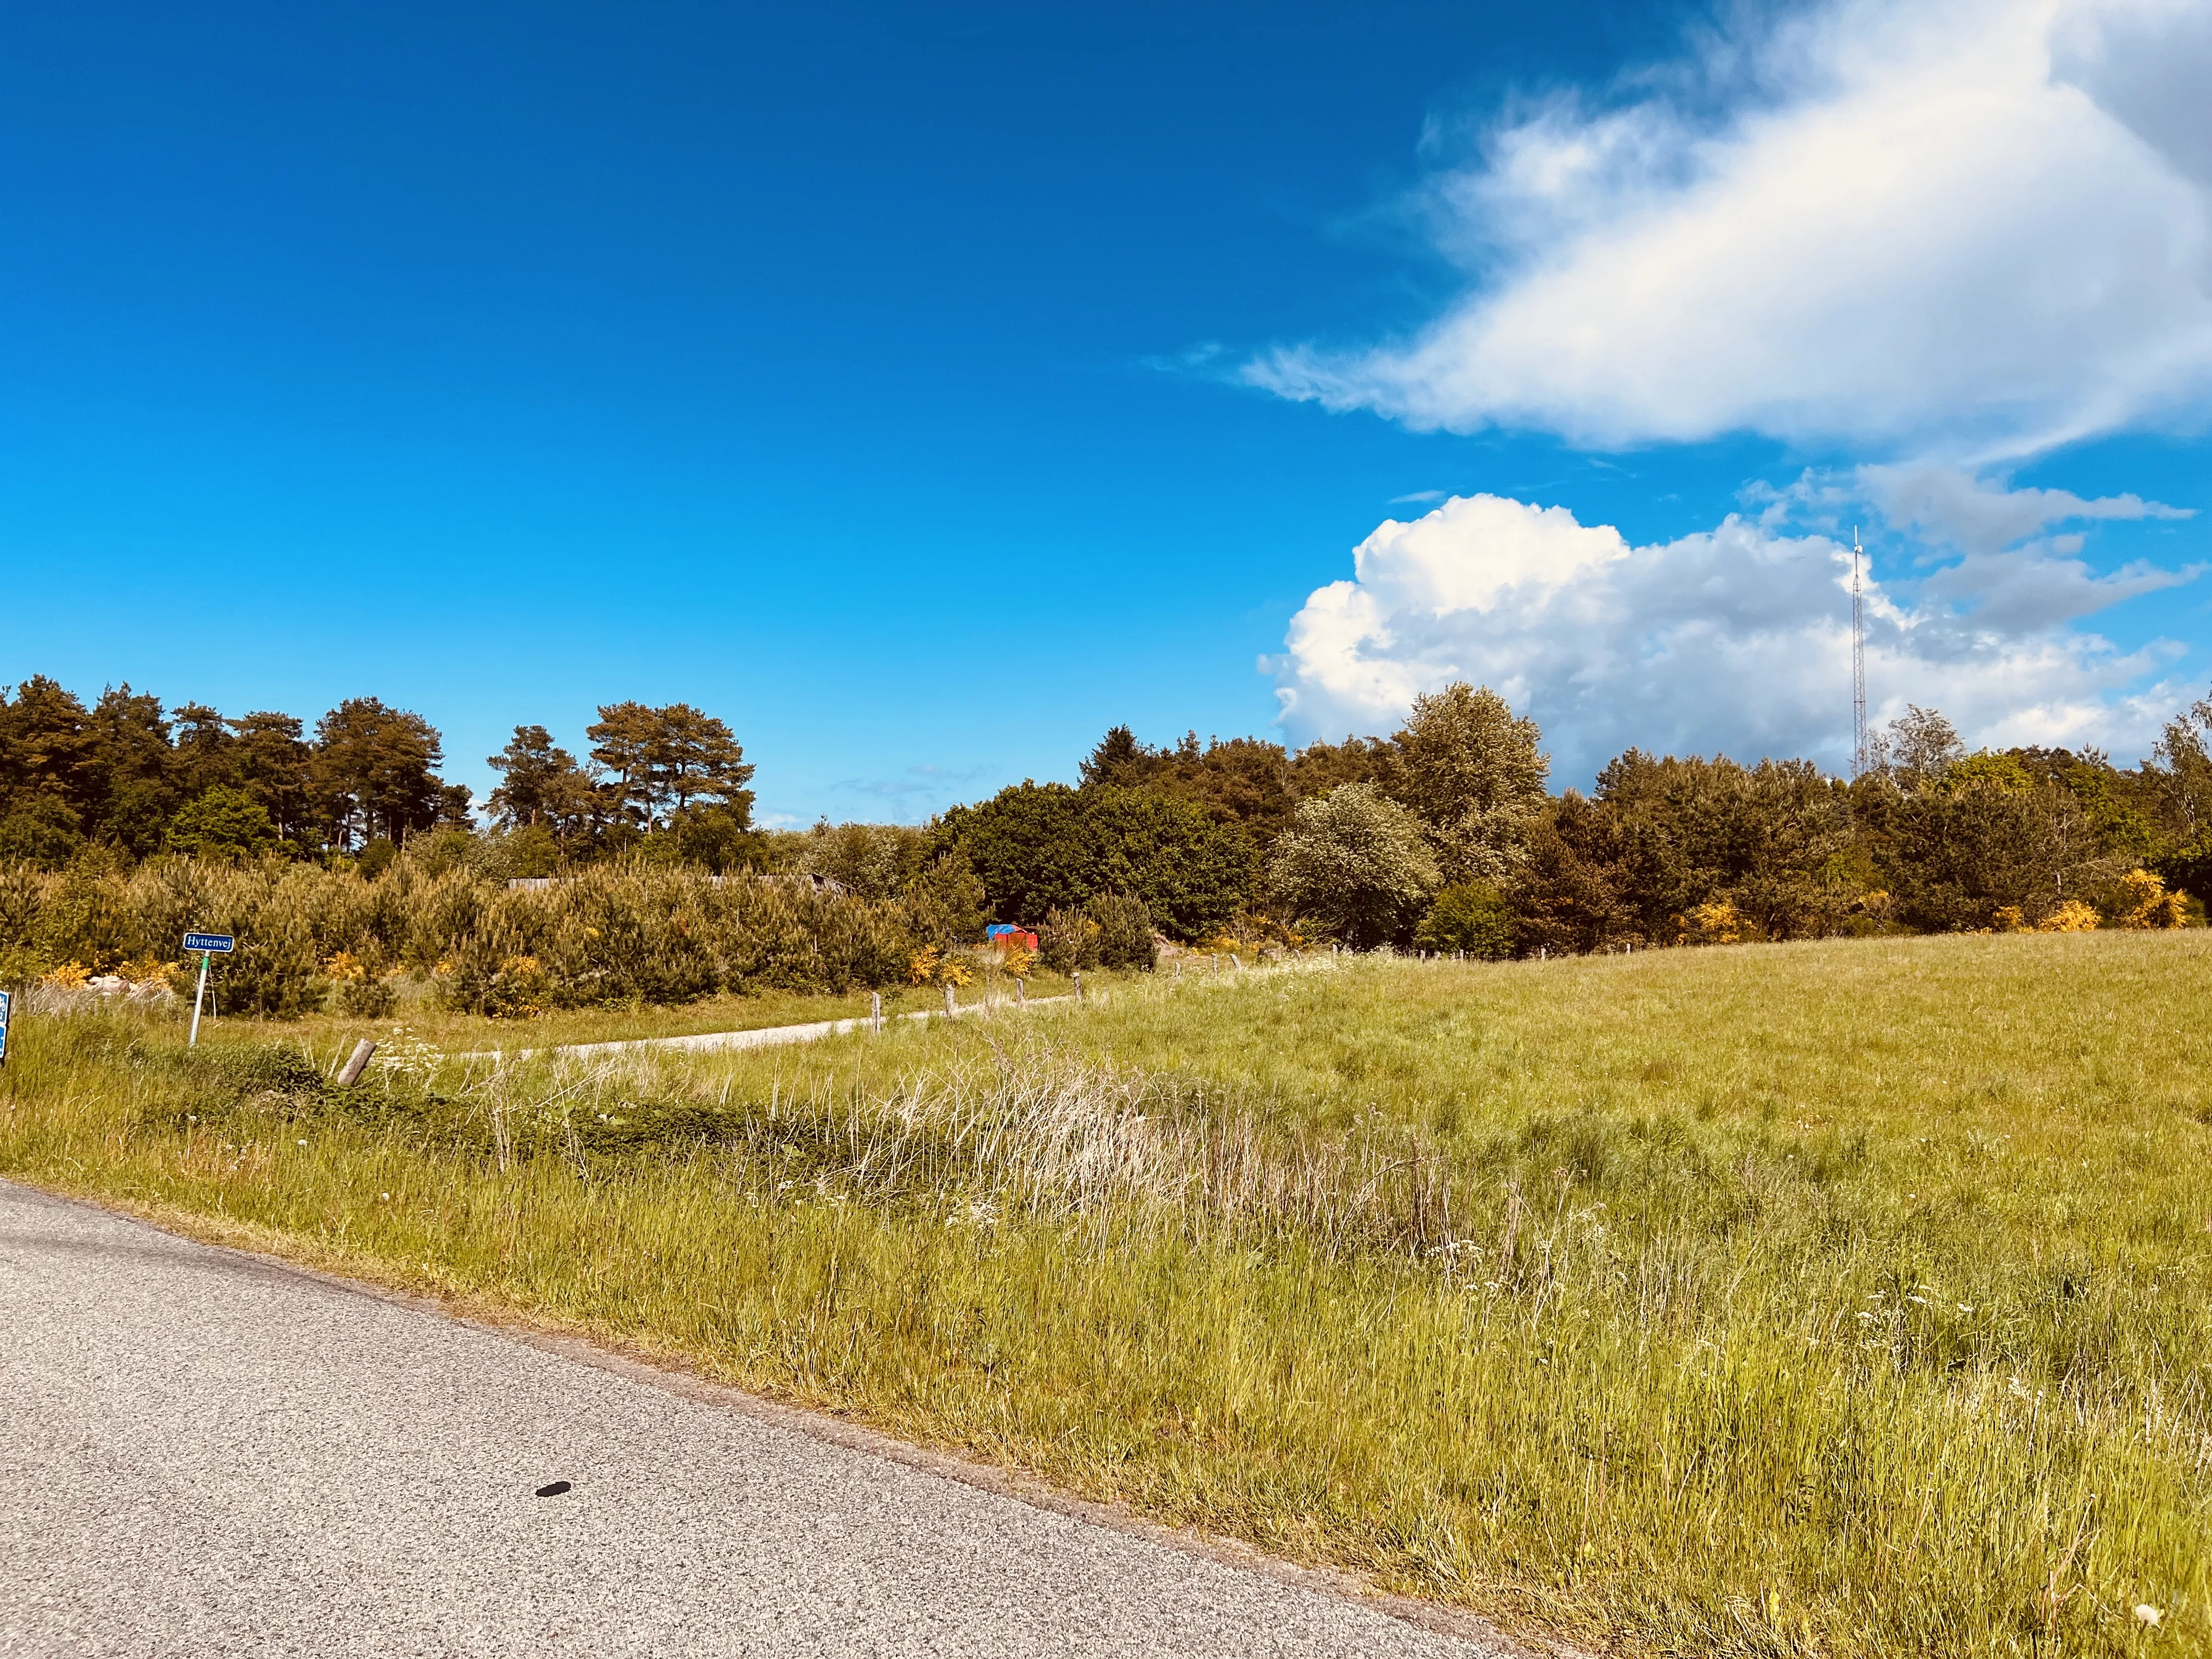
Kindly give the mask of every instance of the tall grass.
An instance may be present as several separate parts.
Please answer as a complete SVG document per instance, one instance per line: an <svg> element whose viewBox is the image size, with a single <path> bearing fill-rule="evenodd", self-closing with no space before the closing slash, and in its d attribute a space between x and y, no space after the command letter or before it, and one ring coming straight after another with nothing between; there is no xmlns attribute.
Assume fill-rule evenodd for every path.
<svg viewBox="0 0 2212 1659"><path fill-rule="evenodd" d="M24 1028L7 1075L0 1166L55 1185L158 1207L330 1265L635 1342L723 1377L1032 1468L1073 1486L1541 1631L1630 1651L1760 1655L2205 1650L2212 1457L2205 1367L2212 1283L2212 1044L2198 1017L2212 964L2203 935L2098 935L1828 944L1493 967L1360 962L1119 987L1107 1003L759 1054L490 1065L402 1047L360 1091L326 1087L331 1053L237 1039L189 1054L158 1017L123 1011Z"/></svg>

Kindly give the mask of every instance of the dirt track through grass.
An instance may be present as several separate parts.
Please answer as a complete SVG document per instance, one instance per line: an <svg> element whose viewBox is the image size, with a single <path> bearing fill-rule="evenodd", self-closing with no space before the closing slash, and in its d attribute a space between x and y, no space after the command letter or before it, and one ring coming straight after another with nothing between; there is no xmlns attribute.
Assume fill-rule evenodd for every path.
<svg viewBox="0 0 2212 1659"><path fill-rule="evenodd" d="M678 1356L714 1376L1036 1469L1065 1484L1540 1630L1632 1650L1742 1654L2192 1651L2212 1646L2204 1538L2212 1534L2212 1427L2204 1370L2212 1279L2210 937L2186 934L1869 941L1480 968L1360 961L1118 988L1104 1006L833 1040L803 1050L484 1067L417 1053L343 1099L275 1042L185 1056L168 1027L99 1015L23 1030L8 1072L0 1167L49 1185L179 1211L330 1267L494 1304Z"/></svg>

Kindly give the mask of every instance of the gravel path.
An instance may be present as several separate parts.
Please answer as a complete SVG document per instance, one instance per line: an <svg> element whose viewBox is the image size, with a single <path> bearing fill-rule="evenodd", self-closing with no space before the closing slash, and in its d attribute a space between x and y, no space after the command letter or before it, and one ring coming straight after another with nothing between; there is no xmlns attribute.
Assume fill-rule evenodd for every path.
<svg viewBox="0 0 2212 1659"><path fill-rule="evenodd" d="M1500 1649L1420 1629L1356 1602L1128 1530L1092 1523L546 1347L0 1182L0 1653L11 1656L586 1655L1281 1656L1464 1659ZM533 1490L559 1480L574 1489L544 1498Z"/></svg>
<svg viewBox="0 0 2212 1659"><path fill-rule="evenodd" d="M565 1058L585 1058L634 1050L657 1048L701 1051L732 1050L799 1043L868 1030L872 1022L866 1016L795 1024L670 1036L609 1041L515 1050L483 1050L451 1055L454 1059L529 1059L544 1054ZM1030 998L1023 1004L1007 997L957 1006L952 1012L959 1017L1003 1012L1024 1012L1027 1008L1074 1001L1070 995ZM923 1022L947 1017L941 1011L924 1010L884 1016L885 1021Z"/></svg>

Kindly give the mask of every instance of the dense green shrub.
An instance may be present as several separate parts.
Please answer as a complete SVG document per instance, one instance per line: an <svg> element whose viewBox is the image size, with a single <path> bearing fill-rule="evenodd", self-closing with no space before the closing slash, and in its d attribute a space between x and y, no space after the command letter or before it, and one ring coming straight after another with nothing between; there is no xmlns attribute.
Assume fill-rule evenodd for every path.
<svg viewBox="0 0 2212 1659"><path fill-rule="evenodd" d="M1082 906L1054 908L1038 929L1040 956L1047 967L1063 973L1095 967L1123 968L1150 971L1156 963L1157 948L1150 913L1141 900L1126 895L1103 894Z"/></svg>
<svg viewBox="0 0 2212 1659"><path fill-rule="evenodd" d="M527 1014L550 1008L625 1003L677 1003L721 991L830 990L891 984L902 977L913 951L915 933L899 908L816 891L805 879L711 877L686 871L615 865L594 867L549 888L492 893L437 969L441 999L456 1008L496 1015ZM449 895L441 895L449 921L453 908Z"/></svg>
<svg viewBox="0 0 2212 1659"><path fill-rule="evenodd" d="M1418 949L1443 952L1464 952L1471 958L1498 960L1512 956L1515 945L1514 913L1510 903L1496 887L1486 883L1468 882L1447 886L1437 896L1414 933L1413 943Z"/></svg>
<svg viewBox="0 0 2212 1659"><path fill-rule="evenodd" d="M636 861L591 866L543 889L511 889L465 866L400 855L378 878L272 858L234 866L165 856L126 869L114 856L93 848L57 873L21 863L0 867L0 969L18 981L64 967L183 979L195 964L181 960L180 937L190 929L233 933L239 945L210 983L218 1012L289 1017L321 1008L334 988L344 1012L376 1018L392 1006L387 975L403 966L433 980L445 1005L485 1014L515 1015L592 1005L682 1002L720 991L837 991L899 982L928 927L947 925L981 898L956 859L945 862L917 916L906 907L817 890L805 878L721 877Z"/></svg>
<svg viewBox="0 0 2212 1659"><path fill-rule="evenodd" d="M2208 829L2155 861L2151 867L2172 889L2185 892L2212 907L2212 829Z"/></svg>
<svg viewBox="0 0 2212 1659"><path fill-rule="evenodd" d="M1055 907L1036 930L1039 940L1039 955L1046 968L1064 974L1098 966L1100 959L1100 928L1082 907Z"/></svg>
<svg viewBox="0 0 2212 1659"><path fill-rule="evenodd" d="M166 828L165 844L169 851L198 857L226 860L256 856L272 848L278 840L274 823L264 808L242 790L219 785L204 792L180 810Z"/></svg>
<svg viewBox="0 0 2212 1659"><path fill-rule="evenodd" d="M929 864L932 837L926 829L902 825L849 823L832 826L826 820L813 826L803 838L799 854L799 866L807 872L836 881L854 896L885 901L900 897Z"/></svg>
<svg viewBox="0 0 2212 1659"><path fill-rule="evenodd" d="M1249 905L1260 890L1259 857L1250 836L1237 823L1218 821L1201 805L1182 797L1146 790L1099 785L1078 789L1025 782L975 806L954 808L939 823L939 844L963 852L988 893L993 914L1000 921L1036 927L1056 908L1073 910L1106 894L1130 895L1146 905L1150 919L1170 935L1189 941L1209 936Z"/></svg>
<svg viewBox="0 0 2212 1659"><path fill-rule="evenodd" d="M902 904L912 927L921 940L943 951L966 945L978 939L988 915L985 890L963 854L957 846L920 868L904 887Z"/></svg>
<svg viewBox="0 0 2212 1659"><path fill-rule="evenodd" d="M1097 929L1097 945L1099 964L1104 967L1151 970L1155 965L1157 950L1152 915L1142 900L1125 894L1110 893L1096 896L1084 908Z"/></svg>

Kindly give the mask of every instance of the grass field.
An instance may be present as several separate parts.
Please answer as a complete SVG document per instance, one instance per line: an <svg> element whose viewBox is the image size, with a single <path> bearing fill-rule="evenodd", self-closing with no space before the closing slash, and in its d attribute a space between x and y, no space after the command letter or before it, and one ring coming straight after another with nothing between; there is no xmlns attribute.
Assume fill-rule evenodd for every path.
<svg viewBox="0 0 2212 1659"><path fill-rule="evenodd" d="M1488 966L1324 959L1232 975L1120 981L1102 1000L770 1052L488 1066L405 1043L351 1096L325 1089L314 1034L228 1024L191 1055L173 1019L119 1012L21 1024L0 1090L0 1170L344 1271L626 1342L720 1378L1032 1469L1066 1486L1608 1651L1735 1655L2212 1651L2212 1412L2205 1362L2212 1331L2212 933L1881 939ZM473 1022L436 1031L445 1048L495 1046Z"/></svg>

